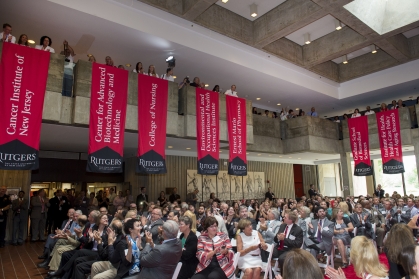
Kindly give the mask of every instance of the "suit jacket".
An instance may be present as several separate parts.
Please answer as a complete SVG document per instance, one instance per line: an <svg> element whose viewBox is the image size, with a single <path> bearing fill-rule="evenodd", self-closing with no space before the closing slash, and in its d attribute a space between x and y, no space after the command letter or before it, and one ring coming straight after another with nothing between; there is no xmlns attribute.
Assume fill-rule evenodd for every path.
<svg viewBox="0 0 419 279"><path fill-rule="evenodd" d="M267 229L266 231L259 229L259 231L261 234L266 243L271 244L274 242L274 238L275 238L280 228L281 222L277 220L270 220L268 226L267 224Z"/></svg>
<svg viewBox="0 0 419 279"><path fill-rule="evenodd" d="M125 237L123 234L117 236L115 242L111 245L105 246L107 247L102 249L107 251L105 253L101 253L102 244L98 246L98 251L101 256L102 260L107 260L114 266L118 268L117 273L115 279L120 279L127 275L130 268L136 259L133 256L131 262L127 262L125 255L125 251L128 247ZM107 259L102 258L107 254Z"/></svg>
<svg viewBox="0 0 419 279"><path fill-rule="evenodd" d="M146 196L144 198L143 194L139 194L138 196L137 194L136 201L137 206L139 206L139 203L142 201L146 201L144 202L148 203L148 195L144 195Z"/></svg>
<svg viewBox="0 0 419 279"><path fill-rule="evenodd" d="M386 191L382 189L380 190L376 189L374 193L375 195L376 196L381 199L382 198L384 197L385 192Z"/></svg>
<svg viewBox="0 0 419 279"><path fill-rule="evenodd" d="M311 198L313 196L318 195L318 192L312 189L309 189L308 194L309 192L309 197Z"/></svg>
<svg viewBox="0 0 419 279"><path fill-rule="evenodd" d="M140 262L142 268L138 278L141 279L171 279L178 263L181 258L182 254L182 245L179 239L174 239L166 242L160 245L155 245L153 250L149 244L146 244L140 256Z"/></svg>
<svg viewBox="0 0 419 279"><path fill-rule="evenodd" d="M152 233L152 237L154 245L155 244L159 244L159 237L158 230L159 226L163 226L163 222L164 223L162 219L160 219L158 220L152 224L151 221L152 220L149 220L142 230L143 232L148 231ZM145 241L145 237L142 237L141 242L142 240L142 246L144 247L146 243Z"/></svg>
<svg viewBox="0 0 419 279"><path fill-rule="evenodd" d="M191 231L188 236L186 240L185 245L183 249L182 254L180 261L181 263L182 261L182 266L178 276L178 279L187 279L192 277L195 272L197 266L199 262L197 257L196 257L198 241L196 234ZM184 236L183 232L179 237L180 241Z"/></svg>
<svg viewBox="0 0 419 279"><path fill-rule="evenodd" d="M376 210L378 209L372 207L370 211L369 211L365 209L363 210L366 214L370 214L369 215L368 219L371 224L376 224L377 228L378 227L385 223L385 218L383 214L382 214L380 210Z"/></svg>
<svg viewBox="0 0 419 279"><path fill-rule="evenodd" d="M323 221L323 228L321 232L322 236L322 243L324 244L327 254L330 255L333 247L333 243L332 240L334 233L334 223L329 220L330 219L324 218ZM310 237L315 237L318 226L318 223L319 219L313 219L311 222L313 229L309 228L308 231ZM305 244L308 246L315 244L310 238L305 239ZM327 227L329 229L324 229Z"/></svg>
<svg viewBox="0 0 419 279"><path fill-rule="evenodd" d="M62 196L60 201L57 196L49 200L50 206L50 213L54 214L52 215L59 218L65 218L66 215L70 206L66 196ZM60 206L60 202L63 201L65 202ZM61 207L61 211L60 209Z"/></svg>
<svg viewBox="0 0 419 279"><path fill-rule="evenodd" d="M355 229L356 226L357 230L357 235L355 235L355 236L362 235L369 237L367 238L371 238L373 237L373 233L372 226L369 220L369 217L367 217L367 221L364 222L364 225L359 219L359 217L357 213L353 213L350 217L351 222L353 225ZM362 221L367 214L369 213L363 212L361 214ZM353 237L354 236L353 233L351 233L351 237Z"/></svg>
<svg viewBox="0 0 419 279"><path fill-rule="evenodd" d="M392 207L389 212L391 216L390 220L389 218L388 220L387 217L386 211L388 211L384 209L384 213L383 215L385 219L385 222L387 231L389 231L391 229L392 225L398 223L398 220L397 215L394 209Z"/></svg>
<svg viewBox="0 0 419 279"><path fill-rule="evenodd" d="M39 196L35 196L37 197L32 197L31 202L32 211L31 212L31 218L35 219L46 218L46 214L45 213L43 217L42 214L42 204ZM44 197L44 212L46 213L48 210L48 198Z"/></svg>
<svg viewBox="0 0 419 279"><path fill-rule="evenodd" d="M74 203L76 211L77 210L81 210L84 215L88 215L88 209L90 201L90 199L86 197L80 198L81 197L77 197Z"/></svg>
<svg viewBox="0 0 419 279"><path fill-rule="evenodd" d="M29 203L28 199L24 198L23 197L23 201L21 205L19 207L19 199L16 199L12 201L12 207L13 215L16 215L18 210L20 210L20 217L22 217L23 218L28 216L28 207Z"/></svg>
<svg viewBox="0 0 419 279"><path fill-rule="evenodd" d="M274 193L266 192L265 195L265 199L268 198L269 198L270 201L272 201L275 197Z"/></svg>
<svg viewBox="0 0 419 279"><path fill-rule="evenodd" d="M293 224L287 238L284 239L284 247L283 251L287 251L292 249L295 248L301 248L302 245L304 240L303 241L304 235L303 231L297 224ZM280 233L284 233L287 226L287 224L286 223L282 223L280 227L279 226L278 234ZM279 239L278 241L277 235L275 235L274 240L275 243L279 244ZM292 239L291 240L290 236L294 236L296 238Z"/></svg>

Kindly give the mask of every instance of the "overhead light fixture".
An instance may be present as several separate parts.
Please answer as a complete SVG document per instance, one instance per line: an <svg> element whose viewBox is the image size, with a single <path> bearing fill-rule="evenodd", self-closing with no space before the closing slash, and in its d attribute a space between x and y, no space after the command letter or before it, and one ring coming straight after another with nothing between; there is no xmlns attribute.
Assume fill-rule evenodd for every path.
<svg viewBox="0 0 419 279"><path fill-rule="evenodd" d="M127 64L124 66L128 67L131 67L131 64Z"/></svg>
<svg viewBox="0 0 419 279"><path fill-rule="evenodd" d="M221 0L223 4L224 3L227 3L229 1L227 0Z"/></svg>
<svg viewBox="0 0 419 279"><path fill-rule="evenodd" d="M176 79L176 76L171 76L175 79Z"/></svg>
<svg viewBox="0 0 419 279"><path fill-rule="evenodd" d="M256 100L261 100L261 98L256 98Z"/></svg>
<svg viewBox="0 0 419 279"><path fill-rule="evenodd" d="M348 55L344 55L343 58L343 64L347 64L348 63L347 56Z"/></svg>
<svg viewBox="0 0 419 279"><path fill-rule="evenodd" d="M304 36L304 43L306 44L310 44L311 43L310 38L310 33L306 33L302 36Z"/></svg>
<svg viewBox="0 0 419 279"><path fill-rule="evenodd" d="M168 146L169 149L173 148L173 146Z"/></svg>
<svg viewBox="0 0 419 279"><path fill-rule="evenodd" d="M280 106L282 104L278 103L277 102L277 106Z"/></svg>
<svg viewBox="0 0 419 279"><path fill-rule="evenodd" d="M377 54L377 47L374 45L372 45L371 48L371 53L375 54L376 52Z"/></svg>
<svg viewBox="0 0 419 279"><path fill-rule="evenodd" d="M299 110L299 108L296 108L296 110Z"/></svg>
<svg viewBox="0 0 419 279"><path fill-rule="evenodd" d="M337 30L341 30L342 29L342 25L340 21L336 19L334 19L335 25L335 29Z"/></svg>
<svg viewBox="0 0 419 279"><path fill-rule="evenodd" d="M262 154L257 154L259 156Z"/></svg>
<svg viewBox="0 0 419 279"><path fill-rule="evenodd" d="M28 43L33 44L35 44L35 41L33 40L28 40Z"/></svg>
<svg viewBox="0 0 419 279"><path fill-rule="evenodd" d="M291 158L293 157L289 157L287 158Z"/></svg>
<svg viewBox="0 0 419 279"><path fill-rule="evenodd" d="M188 147L189 148L185 148L188 150L192 149Z"/></svg>
<svg viewBox="0 0 419 279"><path fill-rule="evenodd" d="M175 60L174 56L171 55L167 57L165 61L167 62L169 67L175 67Z"/></svg>
<svg viewBox="0 0 419 279"><path fill-rule="evenodd" d="M282 158L282 156L280 156L278 157Z"/></svg>
<svg viewBox="0 0 419 279"><path fill-rule="evenodd" d="M256 17L257 15L257 5L254 3L250 5L250 13L251 17Z"/></svg>
<svg viewBox="0 0 419 279"><path fill-rule="evenodd" d="M248 155L250 153L245 153Z"/></svg>
<svg viewBox="0 0 419 279"><path fill-rule="evenodd" d="M205 87L208 87L209 85L210 84L205 84Z"/></svg>
<svg viewBox="0 0 419 279"><path fill-rule="evenodd" d="M94 55L90 54L87 54L87 57L92 57Z"/></svg>

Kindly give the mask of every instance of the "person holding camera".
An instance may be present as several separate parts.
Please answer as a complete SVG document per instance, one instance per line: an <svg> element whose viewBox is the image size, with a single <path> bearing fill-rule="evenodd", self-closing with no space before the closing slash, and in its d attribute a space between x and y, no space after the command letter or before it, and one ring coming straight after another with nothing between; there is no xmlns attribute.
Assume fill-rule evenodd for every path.
<svg viewBox="0 0 419 279"><path fill-rule="evenodd" d="M201 82L199 77L195 77L193 80L193 82L189 84L191 86L200 88L199 87L201 86Z"/></svg>

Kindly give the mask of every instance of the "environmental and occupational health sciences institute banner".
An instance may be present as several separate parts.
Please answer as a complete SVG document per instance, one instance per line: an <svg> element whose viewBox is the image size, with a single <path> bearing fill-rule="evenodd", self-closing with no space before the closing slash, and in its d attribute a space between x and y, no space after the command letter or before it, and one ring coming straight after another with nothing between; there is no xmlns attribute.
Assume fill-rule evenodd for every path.
<svg viewBox="0 0 419 279"><path fill-rule="evenodd" d="M128 79L128 71L96 63L92 64L92 76L90 106L89 141L88 154L87 171L101 173L119 173L123 171L123 151L127 101Z"/></svg>
<svg viewBox="0 0 419 279"><path fill-rule="evenodd" d="M197 157L198 155L197 170L198 174L209 175L217 175L219 170L219 93L199 88L196 88L196 118L197 140Z"/></svg>
<svg viewBox="0 0 419 279"><path fill-rule="evenodd" d="M377 125L378 129L378 134L381 152L383 171L384 174L398 174L404 172L404 168L402 152L402 146L400 132L399 112L397 108L393 110L385 111L376 114Z"/></svg>
<svg viewBox="0 0 419 279"><path fill-rule="evenodd" d="M150 76L144 75L138 75L138 148L136 172L140 173L155 174L160 174L167 173L165 158L166 134L168 99L168 81Z"/></svg>
<svg viewBox="0 0 419 279"><path fill-rule="evenodd" d="M229 157L228 174L232 175L241 176L247 176L247 164L246 147L247 143L246 132L246 100L244 99L226 95L227 121L228 132L229 150Z"/></svg>
<svg viewBox="0 0 419 279"><path fill-rule="evenodd" d="M368 120L367 116L360 116L362 117L352 118L348 119L349 137L354 163L354 176L368 176L373 174L373 170L371 164L369 143L368 124Z"/></svg>
<svg viewBox="0 0 419 279"><path fill-rule="evenodd" d="M4 42L3 44L0 68L0 169L15 170L34 170L39 168L39 148L41 127L43 106L50 58L50 52L42 51L12 43Z"/></svg>

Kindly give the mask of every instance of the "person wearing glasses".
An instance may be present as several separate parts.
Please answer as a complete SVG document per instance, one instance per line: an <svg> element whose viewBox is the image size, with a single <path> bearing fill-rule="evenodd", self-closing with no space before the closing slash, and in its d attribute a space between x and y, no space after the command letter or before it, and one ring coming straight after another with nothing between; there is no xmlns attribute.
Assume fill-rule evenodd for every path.
<svg viewBox="0 0 419 279"><path fill-rule="evenodd" d="M150 219L146 219L148 218L144 216L141 217L141 221L142 227L143 227L142 232L150 232L152 235L152 237L154 244L159 244L158 237L159 239L159 231L161 231L161 227L163 226L162 213L161 209L157 208L156 208L152 210ZM145 238L142 238L143 243L142 244L143 248L145 245Z"/></svg>

